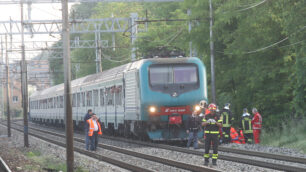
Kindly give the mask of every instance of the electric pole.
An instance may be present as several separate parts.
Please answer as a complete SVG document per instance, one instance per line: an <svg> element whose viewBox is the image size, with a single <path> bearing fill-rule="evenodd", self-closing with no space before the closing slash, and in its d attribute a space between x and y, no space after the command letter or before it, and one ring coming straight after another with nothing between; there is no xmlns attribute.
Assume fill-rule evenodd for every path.
<svg viewBox="0 0 306 172"><path fill-rule="evenodd" d="M215 74L214 57L214 50L213 33L213 29L212 31L213 23L213 15L212 0L209 0L210 17L210 45L211 61L211 82L212 98L212 102L215 103L216 103L216 99L215 84Z"/></svg>
<svg viewBox="0 0 306 172"><path fill-rule="evenodd" d="M70 36L68 14L68 0L62 0L62 29L63 45L63 49L64 71L64 101L65 99L64 109L66 125L65 124L66 136L66 154L67 168L67 172L72 172L74 171L73 167L74 165L73 138L73 123L72 116L71 95L70 97L71 89L71 76L70 55Z"/></svg>
<svg viewBox="0 0 306 172"><path fill-rule="evenodd" d="M27 79L27 65L25 59L25 53L24 36L24 32L23 13L23 0L20 1L21 9L21 38L22 46L21 44L22 53L21 70L22 88L22 101L23 109L24 127L24 145L25 147L29 147L28 134L28 98Z"/></svg>
<svg viewBox="0 0 306 172"><path fill-rule="evenodd" d="M11 137L11 133L10 120L10 99L9 84L9 66L8 57L7 42L7 35L5 35L5 39L6 55L6 82L7 80L6 85L7 101L7 125L8 133L8 137Z"/></svg>

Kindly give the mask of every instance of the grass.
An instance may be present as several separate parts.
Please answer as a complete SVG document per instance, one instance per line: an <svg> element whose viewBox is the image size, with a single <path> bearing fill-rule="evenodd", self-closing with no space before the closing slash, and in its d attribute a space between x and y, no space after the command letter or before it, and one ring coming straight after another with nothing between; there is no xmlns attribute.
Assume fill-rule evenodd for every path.
<svg viewBox="0 0 306 172"><path fill-rule="evenodd" d="M44 156L38 151L29 151L31 152L26 152L25 155L32 160L40 165L40 167L36 166L31 166L29 165L25 167L25 169L33 171L40 171L43 169L53 169L53 170L66 172L67 170L66 162L64 160L64 162L57 159L52 158L48 156ZM87 172L88 170L83 169L79 167L74 170L74 171L79 172Z"/></svg>
<svg viewBox="0 0 306 172"><path fill-rule="evenodd" d="M291 121L282 125L281 130L279 129L274 129L270 131L263 130L261 137L262 144L271 146L282 147L291 148L302 151L304 153L306 153L306 120L301 120L299 121Z"/></svg>

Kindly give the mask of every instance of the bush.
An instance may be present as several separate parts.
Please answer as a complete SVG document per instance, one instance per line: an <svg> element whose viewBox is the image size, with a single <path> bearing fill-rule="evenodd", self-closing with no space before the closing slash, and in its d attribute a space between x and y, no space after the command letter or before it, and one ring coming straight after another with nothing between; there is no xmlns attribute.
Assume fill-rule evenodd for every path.
<svg viewBox="0 0 306 172"><path fill-rule="evenodd" d="M293 120L286 123L284 123L279 127L272 129L267 130L264 129L261 136L262 144L267 145L279 147L283 147L292 148L303 151L305 154L306 152L306 132L305 134L306 128L306 120L304 119L302 120Z"/></svg>

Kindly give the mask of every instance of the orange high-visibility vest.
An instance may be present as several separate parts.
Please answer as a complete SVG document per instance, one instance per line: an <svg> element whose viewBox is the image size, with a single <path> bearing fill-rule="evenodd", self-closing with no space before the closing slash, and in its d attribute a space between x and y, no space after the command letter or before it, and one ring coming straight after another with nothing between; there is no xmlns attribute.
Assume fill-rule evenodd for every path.
<svg viewBox="0 0 306 172"><path fill-rule="evenodd" d="M93 136L94 128L94 123L92 119L88 119L87 121L89 125L89 129L88 136ZM101 127L99 122L97 120L96 122L98 126L98 135L102 135Z"/></svg>
<svg viewBox="0 0 306 172"><path fill-rule="evenodd" d="M245 144L245 139L243 133L243 131L241 129L240 132L239 140L241 144Z"/></svg>
<svg viewBox="0 0 306 172"><path fill-rule="evenodd" d="M231 142L234 143L240 144L239 137L237 131L232 127L231 126L230 132Z"/></svg>

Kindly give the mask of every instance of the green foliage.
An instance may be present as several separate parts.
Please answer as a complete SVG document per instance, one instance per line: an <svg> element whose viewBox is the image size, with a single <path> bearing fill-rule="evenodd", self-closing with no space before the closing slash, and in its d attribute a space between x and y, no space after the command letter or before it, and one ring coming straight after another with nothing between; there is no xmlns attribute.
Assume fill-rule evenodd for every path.
<svg viewBox="0 0 306 172"><path fill-rule="evenodd" d="M292 120L288 120L285 124L283 121L281 129L279 128L271 130L267 130L267 129L263 130L261 138L262 142L262 144L267 145L279 147L283 147L292 148L299 150L302 150L305 154L306 152L306 143L305 145L306 139L306 132L305 134L306 128L306 120L300 120L296 121Z"/></svg>
<svg viewBox="0 0 306 172"><path fill-rule="evenodd" d="M213 38L215 50L215 60L217 101L220 106L229 101L236 119L240 118L243 108L249 108L256 107L263 116L264 128L268 129L281 127L280 119L284 119L305 116L306 108L305 102L306 98L306 47L305 43L306 33L306 0L285 0L273 1L233 0L229 1L221 0L213 0L214 17ZM145 29L147 25L147 31L138 33L136 45L138 58L145 58L157 56L171 56L181 54L189 55L189 41L192 41L192 45L197 51L198 55L203 61L207 67L208 87L210 94L210 64L209 5L208 1L198 0L187 0L181 3L99 3L92 5L85 3L74 6L74 11L70 18L88 18L129 17L131 12L137 12L140 20L154 21L139 23L138 28ZM129 62L131 51L130 32L115 34L116 49L110 48L102 48L102 65L105 70L124 63ZM71 51L73 79L95 73L95 49L76 49ZM62 60L53 59L50 63L50 68L54 70L54 83L63 83L63 74ZM94 40L94 33L79 35L71 35L71 40L78 36L82 40ZM111 46L113 33L102 33L101 40L108 40ZM192 31L188 32L188 24L191 18ZM192 10L191 15L187 14L188 9Z"/></svg>

